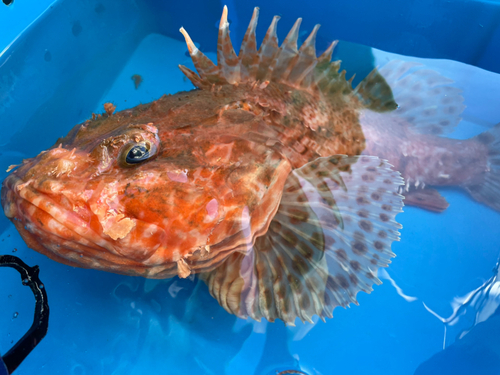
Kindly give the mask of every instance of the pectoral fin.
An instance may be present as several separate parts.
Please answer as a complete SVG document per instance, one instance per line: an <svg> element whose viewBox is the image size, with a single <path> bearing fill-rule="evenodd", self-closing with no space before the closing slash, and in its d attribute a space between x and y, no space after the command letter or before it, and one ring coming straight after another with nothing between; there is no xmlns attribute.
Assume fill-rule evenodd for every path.
<svg viewBox="0 0 500 375"><path fill-rule="evenodd" d="M386 267L394 255L390 249L392 241L398 241L400 225L394 220L397 213L402 211L403 197L396 192L403 181L399 174L390 169L390 165L376 157L362 156L358 157L335 156L316 160L291 173L286 181L280 206L266 234L257 238L252 248L244 253L234 253L218 268L201 276L206 282L211 293L227 311L243 318L249 317L259 320L263 317L271 321L281 319L292 326L296 318L311 322L314 314L324 319L332 316L333 309L337 306L347 307L351 302L357 304L356 295L361 290L367 293L372 292L372 285L382 283L376 276L378 267Z"/></svg>

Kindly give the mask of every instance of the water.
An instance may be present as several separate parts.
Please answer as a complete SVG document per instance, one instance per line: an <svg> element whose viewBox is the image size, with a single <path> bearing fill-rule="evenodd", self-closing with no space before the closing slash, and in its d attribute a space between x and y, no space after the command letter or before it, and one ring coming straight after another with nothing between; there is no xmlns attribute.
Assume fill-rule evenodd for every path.
<svg viewBox="0 0 500 375"><path fill-rule="evenodd" d="M439 189L451 206L439 215L409 206L396 218L403 224L402 239L391 248L397 255L390 267L378 274L384 283L370 295L359 293L360 306L335 310L333 319L287 327L283 324L241 320L225 312L197 279L148 280L64 266L28 249L8 219L1 219L0 253L17 255L29 265L38 264L49 299L51 317L48 335L18 369L17 374L143 374L152 372L178 374L270 374L295 368L309 374L500 374L498 291L495 266L499 255L500 215L456 189ZM184 5L120 3L88 1L77 5L59 1L10 48L17 52L0 57L0 115L3 121L1 170L52 145L56 139L93 112L101 114L104 102L112 101L120 110L151 101L163 95L193 88L176 66L191 65L184 43L176 30L183 25L211 58L215 58L216 24L222 6L212 2L188 11ZM347 21L339 16L347 11L345 4L331 11L329 4L317 2L323 11L308 12L302 30L310 31L315 22L323 23L317 48L323 48L330 39L340 38L405 54L439 58L449 58L492 68L491 57L496 52L485 46L480 55L470 41L460 38L460 32L482 39L487 28L493 45L500 30L490 26L500 12L494 3L457 4L450 16L442 16L443 8L449 11L452 3L438 3L435 13L424 11L424 4L403 6L399 2L396 9L367 8ZM500 121L497 99L500 94L500 75L456 61L401 57L406 60L420 62L455 81L454 86L462 88L466 106L462 121L451 136L464 139L480 133ZM30 327L33 301L29 291L21 285L15 272L1 269L0 351L4 353ZM399 56L355 44L341 43L337 51L349 71L366 71ZM260 39L274 14L281 14L280 41L297 16L305 15L301 8L273 2L261 6ZM241 39L251 14L251 7L229 4L233 43ZM449 39L450 29L456 26L458 14L476 9L455 32L455 39ZM378 16L393 20L397 24L383 23L383 28L371 33ZM143 80L136 90L132 76L140 75ZM469 27L465 23L481 24L481 30ZM337 15L330 19L327 10Z"/></svg>

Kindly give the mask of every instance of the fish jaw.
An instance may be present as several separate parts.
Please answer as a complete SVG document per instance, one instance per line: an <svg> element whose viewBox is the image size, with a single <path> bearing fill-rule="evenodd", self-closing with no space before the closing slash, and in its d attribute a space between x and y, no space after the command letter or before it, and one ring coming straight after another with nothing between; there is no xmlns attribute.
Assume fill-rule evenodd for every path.
<svg viewBox="0 0 500 375"><path fill-rule="evenodd" d="M135 247L134 251L120 242L133 232L134 228L144 230L146 225L151 233L151 225L135 220L122 220L120 229L120 215L110 210L107 215L116 217L115 223L108 217L107 228L101 224L99 215L92 211L91 203L98 196L102 196L102 189L96 189L100 184L95 182L91 177L99 175L99 161L90 157L88 153L71 151L59 147L40 154L37 158L26 160L23 165L4 180L2 188L2 204L5 214L14 224L29 247L55 260L69 265L87 268L105 269L112 272L124 273L121 269L128 267L127 274L143 275L149 271L141 265L141 260L150 256L144 249L150 251L159 246ZM162 243L158 239L162 233L158 230L156 236L150 236L149 242ZM115 238L105 234L106 229L112 234L116 234ZM119 223L113 228L112 224Z"/></svg>
<svg viewBox="0 0 500 375"><path fill-rule="evenodd" d="M189 215L184 215L182 208L174 221L167 220L180 208L178 197L171 193L171 201L160 199L177 188L172 185L181 185L179 181L164 182L161 177L151 173L143 172L136 174L134 179L122 179L113 174L102 174L93 179L86 173L87 181L83 178L66 180L48 179L44 176L35 178L30 170L34 168L40 169L41 165L32 160L33 167L23 174L23 169L12 174L4 181L2 191L2 203L6 216L11 219L29 247L57 261L74 266L98 269L116 273L148 277L173 276L177 273L175 263L197 248L196 242L199 237L204 244L223 211L214 200L204 196L203 192L191 191L185 186L183 191L190 199ZM176 224L194 221L202 222L196 233L187 233L181 238L173 234ZM162 210L161 218L154 214L154 210ZM19 177L27 174L33 177L27 180ZM204 216L205 223L192 216ZM97 175L98 165L90 175Z"/></svg>

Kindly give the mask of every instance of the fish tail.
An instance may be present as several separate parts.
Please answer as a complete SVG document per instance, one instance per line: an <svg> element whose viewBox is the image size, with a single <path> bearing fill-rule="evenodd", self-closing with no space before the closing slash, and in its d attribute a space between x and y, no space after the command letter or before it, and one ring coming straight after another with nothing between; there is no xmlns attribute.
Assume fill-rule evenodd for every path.
<svg viewBox="0 0 500 375"><path fill-rule="evenodd" d="M487 162L486 167L483 173L482 183L465 186L465 188L471 195L474 199L500 212L500 123L489 130L482 133L471 139L486 146L487 150Z"/></svg>

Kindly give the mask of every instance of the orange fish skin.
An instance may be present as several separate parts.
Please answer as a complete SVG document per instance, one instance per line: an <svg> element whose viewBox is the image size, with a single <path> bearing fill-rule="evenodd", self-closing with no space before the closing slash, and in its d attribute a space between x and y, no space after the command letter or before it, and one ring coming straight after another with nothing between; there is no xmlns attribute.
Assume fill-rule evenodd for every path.
<svg viewBox="0 0 500 375"><path fill-rule="evenodd" d="M74 266L94 268L128 275L138 275L151 278L164 278L178 274L179 261L188 272L196 273L213 269L237 248L255 242L255 237L265 233L277 209L286 178L291 170L319 157L335 154L360 155L365 143L358 118L359 104L354 96L346 96L345 101L334 105L324 100L321 93L298 90L281 83L271 82L264 84L221 85L211 90L195 90L162 97L156 101L111 115L105 114L76 126L51 149L27 160L2 183L2 203L5 213L14 223L28 246L57 261ZM149 160L130 166L124 164L124 151L138 142L158 151Z"/></svg>

